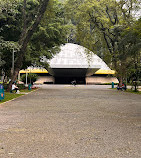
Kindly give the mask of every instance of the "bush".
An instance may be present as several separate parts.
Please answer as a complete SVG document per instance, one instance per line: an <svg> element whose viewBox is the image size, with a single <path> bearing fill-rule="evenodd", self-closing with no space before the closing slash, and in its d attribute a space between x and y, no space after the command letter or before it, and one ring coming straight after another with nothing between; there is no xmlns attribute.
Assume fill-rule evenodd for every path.
<svg viewBox="0 0 141 158"><path fill-rule="evenodd" d="M33 73L27 75L27 82L30 83L31 82L32 83L36 81L38 77L38 75L36 74L31 74ZM25 74L21 76L21 78L22 82L26 83L26 74Z"/></svg>
<svg viewBox="0 0 141 158"><path fill-rule="evenodd" d="M24 89L26 88L24 84L17 84L17 85L19 89L19 90Z"/></svg>
<svg viewBox="0 0 141 158"><path fill-rule="evenodd" d="M19 89L19 90L24 89L25 89L25 85L23 84L17 84L17 85ZM4 88L4 90L7 90L8 88L8 84L2 84Z"/></svg>
<svg viewBox="0 0 141 158"><path fill-rule="evenodd" d="M4 90L7 90L8 88L8 84L2 84L4 88Z"/></svg>

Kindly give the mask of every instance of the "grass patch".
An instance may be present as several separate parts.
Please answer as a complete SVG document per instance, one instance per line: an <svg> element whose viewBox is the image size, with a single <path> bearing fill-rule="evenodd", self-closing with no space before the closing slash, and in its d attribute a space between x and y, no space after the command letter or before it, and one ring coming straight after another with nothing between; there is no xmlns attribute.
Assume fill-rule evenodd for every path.
<svg viewBox="0 0 141 158"><path fill-rule="evenodd" d="M27 93L35 90L39 88L37 88L29 90L27 88L25 89L20 90L20 92L24 92Z"/></svg>
<svg viewBox="0 0 141 158"><path fill-rule="evenodd" d="M136 92L130 89L128 89L124 92L128 92L136 94L141 94L141 91L138 91Z"/></svg>
<svg viewBox="0 0 141 158"><path fill-rule="evenodd" d="M36 89L38 89L36 88L34 89L30 89L32 90L24 89L19 91L24 94L19 94L7 92L3 93L5 94L5 98L4 99L0 101L0 104L13 99L16 98L20 97L21 96L26 95L23 93L27 93L35 90Z"/></svg>
<svg viewBox="0 0 141 158"><path fill-rule="evenodd" d="M20 96L25 95L23 94L19 94L7 92L5 92L5 98L4 99L0 101L0 104L7 101L11 100Z"/></svg>
<svg viewBox="0 0 141 158"><path fill-rule="evenodd" d="M138 91L136 92L130 89L125 90L127 91L122 91L123 92L127 92L137 94L141 94L141 91ZM110 89L117 90L118 92L117 88L108 88ZM118 90L120 91L122 90Z"/></svg>

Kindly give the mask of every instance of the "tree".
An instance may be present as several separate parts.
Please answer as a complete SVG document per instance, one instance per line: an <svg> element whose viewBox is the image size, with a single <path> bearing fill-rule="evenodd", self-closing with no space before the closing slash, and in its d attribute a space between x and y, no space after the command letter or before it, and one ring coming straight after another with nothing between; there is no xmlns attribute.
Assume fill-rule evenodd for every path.
<svg viewBox="0 0 141 158"><path fill-rule="evenodd" d="M0 68L1 74L6 74L3 76L9 76L11 74L9 66L11 63L12 57L12 53L9 52L14 50L13 49L17 48L17 43L15 41L16 35L18 34L16 31L14 36L10 36L10 31L8 30L11 30L11 32L14 32L15 30L13 26L16 26L15 19L15 15L18 14L16 9L17 5L11 1L9 1L3 0L5 1L0 0L0 57L2 61L2 65L1 63ZM7 40L10 39L13 38L13 40L11 41ZM13 25L12 25L11 21L13 20ZM10 59L10 63L9 61Z"/></svg>
<svg viewBox="0 0 141 158"><path fill-rule="evenodd" d="M5 45L1 43L3 46L1 50L1 52L2 50L4 61L8 55L9 57L9 64L7 64L3 65L3 70L5 67L5 72L11 68L11 60L12 56L11 56L13 49L15 52L15 69L11 83L14 79L15 80L19 70L22 68L27 68L27 66L36 65L36 66L40 64L41 64L40 60L42 56L46 56L47 58L51 58L53 54L57 51L58 51L58 47L57 46L63 43L65 43L66 37L65 30L66 32L66 30L62 16L63 16L63 8L61 4L54 0L53 0L48 3L48 1L41 1L26 0L18 2L17 2L14 8L16 11L9 13L8 8L6 14L2 9L2 16L3 14L7 17L6 18L2 18L0 28L2 28L1 34L4 42L9 44L10 45ZM9 27L9 32L7 36L7 33L7 24ZM12 47L14 43L18 47L14 48ZM46 10L44 5L48 5L48 9ZM15 32L16 30L16 36L14 36ZM10 77L10 73L6 73L9 75ZM11 86L10 82L9 88ZM21 27L23 28L21 31Z"/></svg>
<svg viewBox="0 0 141 158"><path fill-rule="evenodd" d="M28 74L27 77L27 83L32 83L36 81L38 77L38 75L36 74ZM26 83L26 74L25 74L21 76L21 78L22 82Z"/></svg>
<svg viewBox="0 0 141 158"><path fill-rule="evenodd" d="M33 23L32 25L28 27L27 25L26 16L26 0L24 0L23 9L23 19L24 23L23 25L23 29L21 33L21 35L18 41L18 42L20 46L20 48L18 52L17 53L17 58L15 62L15 69L11 79L11 82L10 82L8 90L12 89L11 88L12 82L15 81L22 66L25 54L27 47L28 44L33 34L36 30L41 21L42 18L45 12L48 5L49 0L43 0L39 1L40 4L38 8L38 13L37 11L36 17L33 17Z"/></svg>
<svg viewBox="0 0 141 158"><path fill-rule="evenodd" d="M31 57L28 57L29 60L32 59L31 64L35 64L40 66L41 65L46 63L40 63L41 58L45 55L47 59L53 58L52 57L55 53L59 51L59 46L64 43L66 42L66 26L64 25L63 12L63 7L60 3L56 2L53 4L49 4L49 7L50 9L46 11L42 20L36 31L33 35L29 43L29 51L26 53Z"/></svg>
<svg viewBox="0 0 141 158"><path fill-rule="evenodd" d="M127 67L129 63L130 54L124 49L123 48L121 52L120 45L120 41L122 41L123 35L124 30L133 25L133 24L136 20L133 15L133 14L137 8L139 2L135 0L131 1L131 0L126 1L122 0L118 1L114 0L106 0L108 1L100 0L101 1L95 0L84 0L86 1L80 0L78 4L75 0L73 0L74 5L77 6L75 10L69 9L69 12L71 12L75 13L75 19L77 36L77 43L81 44L82 45L95 52L103 58L108 55L109 66L117 71L117 77L119 78L120 84L122 84L122 80L126 77ZM74 6L70 8L75 8Z"/></svg>
<svg viewBox="0 0 141 158"><path fill-rule="evenodd" d="M141 81L141 19L137 20L132 26L124 30L124 32L122 34L123 37L119 44L120 47L119 48L121 52L125 52L129 55L127 63L127 67L126 68L128 69L127 74L128 80L132 82L134 86L134 90L137 91L137 83L140 79Z"/></svg>
<svg viewBox="0 0 141 158"><path fill-rule="evenodd" d="M18 39L19 50L17 52L17 57L15 63L15 69L13 73L13 75L11 81L9 85L9 90L10 88L12 83L16 78L21 67L22 67L23 61L25 54L27 46L32 36L39 24L46 10L49 0L45 0L37 1L39 3L39 7L38 5L36 16L33 16L31 20L32 22L31 24L27 25L28 20L26 18L26 7L27 1L25 0L23 2L22 12L23 10L23 28L21 32L19 33L21 34L19 38ZM6 15L8 15L7 21L5 22L9 22L9 16L11 17L13 16L10 16L11 13L16 14L12 9L15 9L17 7L18 3L17 1L12 1L11 0L12 4L11 9L10 6L11 4L9 2L6 8L5 5L6 7L7 0L4 1L0 3L4 5L1 8L1 12L4 13L6 12ZM21 0L20 2L22 2ZM10 9L10 13L9 11ZM4 15L3 13L2 15ZM17 22L16 20L15 22Z"/></svg>

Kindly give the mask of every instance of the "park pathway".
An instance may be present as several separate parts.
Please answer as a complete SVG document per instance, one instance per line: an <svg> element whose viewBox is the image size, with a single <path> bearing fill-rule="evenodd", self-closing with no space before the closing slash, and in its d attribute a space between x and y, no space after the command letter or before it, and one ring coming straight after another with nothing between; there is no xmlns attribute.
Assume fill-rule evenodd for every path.
<svg viewBox="0 0 141 158"><path fill-rule="evenodd" d="M7 103L0 105L0 158L141 158L141 96L136 94L127 93L119 91L104 88L100 88L93 86L78 86L74 87L70 86L60 86L51 85L47 86L43 86L38 90L29 94Z"/></svg>

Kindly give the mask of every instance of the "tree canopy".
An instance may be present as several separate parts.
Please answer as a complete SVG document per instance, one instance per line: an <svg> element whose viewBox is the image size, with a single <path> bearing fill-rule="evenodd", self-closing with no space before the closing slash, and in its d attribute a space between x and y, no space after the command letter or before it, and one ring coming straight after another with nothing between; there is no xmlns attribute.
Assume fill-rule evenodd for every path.
<svg viewBox="0 0 141 158"><path fill-rule="evenodd" d="M74 26L75 37L74 40L77 43L86 47L94 52L100 56L111 68L116 70L117 74L117 77L121 79L121 83L124 78L126 78L129 73L130 69L128 69L130 66L133 67L133 60L137 61L139 67L140 63L140 34L140 21L139 16L136 15L140 9L139 0L132 0L134 1L128 0L127 1L121 0L118 1L114 0L106 0L108 1L103 0L97 1L99 0L68 0L66 4L66 13L67 17L71 20ZM138 61L135 59L138 58Z"/></svg>
<svg viewBox="0 0 141 158"><path fill-rule="evenodd" d="M48 1L44 0L40 1L36 0L24 0L16 1L14 0L10 2L0 0L1 5L0 10L1 15L0 18L0 40L1 64L1 69L6 75L10 77L11 73L12 57L12 52L15 51L15 71L17 71L15 74L14 81L18 71L22 68L26 68L31 65L41 65L40 59L44 56L51 58L53 54L58 51L58 46L66 42L66 33L67 29L64 23L63 10L63 5L56 0L52 0Z"/></svg>

